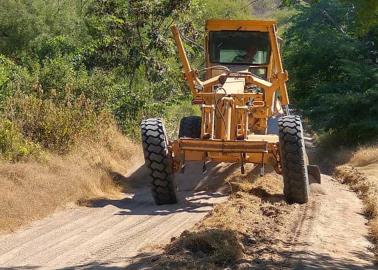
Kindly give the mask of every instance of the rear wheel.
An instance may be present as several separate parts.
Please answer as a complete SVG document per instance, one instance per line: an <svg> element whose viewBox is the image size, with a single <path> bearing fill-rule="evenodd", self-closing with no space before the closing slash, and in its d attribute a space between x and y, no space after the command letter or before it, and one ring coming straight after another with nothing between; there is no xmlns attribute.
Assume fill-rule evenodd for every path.
<svg viewBox="0 0 378 270"><path fill-rule="evenodd" d="M281 117L278 122L279 130L279 137L282 166L282 171L284 182L284 193L286 200L290 203L306 203L309 198L309 183L307 171L306 156L303 130L301 120L299 116L290 115Z"/></svg>
<svg viewBox="0 0 378 270"><path fill-rule="evenodd" d="M200 138L201 134L201 117L199 116L189 116L187 117L183 117L180 122L179 137L180 138Z"/></svg>
<svg viewBox="0 0 378 270"><path fill-rule="evenodd" d="M168 142L163 124L160 119L156 119L152 118L152 119L143 120L141 124L141 131L144 154L146 164L150 172L150 175L152 179L152 195L157 205L166 204L172 204L177 202L174 179L172 171L172 159L168 150Z"/></svg>

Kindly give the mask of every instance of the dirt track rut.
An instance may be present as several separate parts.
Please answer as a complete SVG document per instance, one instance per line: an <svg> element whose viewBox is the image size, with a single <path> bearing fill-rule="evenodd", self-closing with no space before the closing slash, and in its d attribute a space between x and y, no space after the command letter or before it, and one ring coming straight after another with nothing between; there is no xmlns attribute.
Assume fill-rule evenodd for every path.
<svg viewBox="0 0 378 270"><path fill-rule="evenodd" d="M135 193L126 195L123 199L97 201L90 207L75 207L58 212L46 219L36 222L29 227L12 234L0 236L0 269L122 269L127 265L133 264L134 259L144 251L148 246L168 243L172 237L177 236L203 218L212 208L213 204L226 200L225 196L218 193L211 192L212 188L208 183L218 183L230 172L234 170L235 166L212 166L208 175L204 176L196 172L200 171L201 166L193 166L180 180L180 201L179 205L163 206L154 206L148 190L144 187L145 177L143 169L138 170L129 178L139 183ZM297 269L375 269L371 262L372 254L368 251L370 244L366 238L368 234L366 220L362 215L362 206L356 195L327 176L323 176L323 183L321 187L312 185L313 195L311 201L293 222L297 224L288 247L290 259ZM190 192L196 186L201 186L208 191Z"/></svg>
<svg viewBox="0 0 378 270"><path fill-rule="evenodd" d="M328 176L322 175L322 185L312 184L312 198L299 218L291 249L292 259L297 269L377 269L372 263L374 258L373 254L369 251L371 244L368 239L368 230L367 221L363 215L363 209L362 202L357 198L356 194L349 190L348 187L337 182Z"/></svg>

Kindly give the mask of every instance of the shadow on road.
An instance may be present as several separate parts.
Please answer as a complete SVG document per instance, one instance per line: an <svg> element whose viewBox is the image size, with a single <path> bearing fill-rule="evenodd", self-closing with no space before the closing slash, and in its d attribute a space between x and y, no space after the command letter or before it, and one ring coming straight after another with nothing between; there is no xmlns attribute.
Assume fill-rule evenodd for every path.
<svg viewBox="0 0 378 270"><path fill-rule="evenodd" d="M283 252L271 247L264 247L266 248L256 250L256 254L255 258L251 260L243 259L238 261L237 264L242 265L249 265L249 268L241 268L250 270L259 269L294 269L298 270L303 269L310 270L327 269L350 270L369 270L378 269L374 266L371 267L358 265L356 263L345 258L336 259L326 254L319 254L311 252ZM98 261L61 268L57 268L57 270L91 269L96 270L119 270L160 269L161 266L156 263L159 259L161 255L156 253L151 253L145 252L131 258L126 257L122 258L122 263L129 262L131 263L127 266L115 266L115 261ZM182 257L178 256L170 260L169 265L178 268L168 268L171 269L181 269L185 268L185 261ZM13 270L17 269L22 270L29 270L40 269L42 266L13 266L11 267L0 267L1 270ZM272 261L270 256L263 256L263 254L268 252L270 254L275 254L281 258L277 261ZM357 257L363 258L366 255L362 252L357 254ZM204 267L206 267L206 263L201 264L201 259L203 259L203 253L201 258L197 261ZM223 265L216 269L225 269L229 265ZM291 243L282 243L285 245L291 245ZM235 269L239 269L235 264ZM197 255L193 254L194 258Z"/></svg>
<svg viewBox="0 0 378 270"><path fill-rule="evenodd" d="M100 262L94 261L94 262L83 264L68 267L60 268L56 268L56 270L76 270L80 269L82 270L86 269L107 270L118 270L125 269L125 267L115 266L111 265L114 263L110 262ZM29 270L40 269L43 267L41 266L22 266L4 267L0 267L1 270Z"/></svg>
<svg viewBox="0 0 378 270"><path fill-rule="evenodd" d="M272 194L266 191L264 188L260 187L256 187L249 192L257 197L258 197L264 202L274 203L281 202L285 201L285 197L282 193L280 194Z"/></svg>
<svg viewBox="0 0 378 270"><path fill-rule="evenodd" d="M157 206L148 195L149 195L149 190L145 190L142 192L136 192L133 197L116 200L108 200L108 199L92 201L90 207L104 207L111 205L121 210L115 213L115 215L168 215L174 213L184 212L188 213L193 212L199 213L200 212L208 212L208 208L204 208L213 206L213 203L207 201L207 200L226 196L220 193L198 192L194 193L186 192L185 193L181 192L179 194L182 198L180 203L177 204Z"/></svg>
<svg viewBox="0 0 378 270"><path fill-rule="evenodd" d="M123 187L125 194L124 198L116 199L97 199L86 201L85 204L88 207L100 208L110 206L120 209L114 215L168 215L173 213L186 212L207 212L217 199L227 196L225 179L235 171L240 166L237 164L220 165L214 164L209 164L206 173L202 173L202 164L194 162L187 164L185 173L180 173L175 176L175 180L178 188L177 192L178 200L178 204L157 206L154 202L151 195L150 186L151 181L146 167L143 164L127 177L115 172L110 173L114 181Z"/></svg>

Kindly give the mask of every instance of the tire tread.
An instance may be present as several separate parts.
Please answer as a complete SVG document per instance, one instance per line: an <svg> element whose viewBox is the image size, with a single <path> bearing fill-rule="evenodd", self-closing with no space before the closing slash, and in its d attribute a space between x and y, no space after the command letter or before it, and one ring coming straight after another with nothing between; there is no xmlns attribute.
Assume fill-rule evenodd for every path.
<svg viewBox="0 0 378 270"><path fill-rule="evenodd" d="M284 182L284 193L286 200L290 203L306 203L309 198L309 183L307 171L307 166L305 160L305 147L303 131L301 120L299 116L290 115L281 117L278 122L279 126L279 135L280 149L282 164L282 171Z"/></svg>
<svg viewBox="0 0 378 270"><path fill-rule="evenodd" d="M172 204L177 203L176 191L172 169L171 158L169 155L167 141L164 126L161 120L156 118L142 120L141 127L141 131L143 148L146 165L150 173L153 198L158 205L167 204Z"/></svg>

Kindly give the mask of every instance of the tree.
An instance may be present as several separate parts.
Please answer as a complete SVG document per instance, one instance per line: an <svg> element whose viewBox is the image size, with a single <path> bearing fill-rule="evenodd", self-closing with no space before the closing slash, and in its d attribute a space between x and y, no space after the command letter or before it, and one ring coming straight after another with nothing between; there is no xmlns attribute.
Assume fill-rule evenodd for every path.
<svg viewBox="0 0 378 270"><path fill-rule="evenodd" d="M26 0L12 1L14 0L2 0L0 3L0 52L8 56L15 57L20 57L21 53L36 46L38 47L41 42L60 35L70 40L71 43L78 43L85 42L87 37L81 14L85 2L74 0L53 0L51 1L37 0L30 1Z"/></svg>
<svg viewBox="0 0 378 270"><path fill-rule="evenodd" d="M366 140L377 138L378 130L377 106L378 98L378 68L374 57L375 45L364 38L360 38L353 30L355 18L349 16L350 5L341 3L337 1L327 1L323 0L311 6L300 8L300 13L293 18L292 25L286 32L285 61L291 77L290 89L291 95L298 106L303 109L304 114L310 119L314 127L338 137L340 143L356 143Z"/></svg>
<svg viewBox="0 0 378 270"><path fill-rule="evenodd" d="M355 12L356 25L358 30L361 34L367 34L365 33L377 27L378 27L378 1L374 0L341 0L341 2L350 4L352 6L353 12Z"/></svg>

